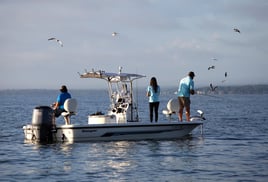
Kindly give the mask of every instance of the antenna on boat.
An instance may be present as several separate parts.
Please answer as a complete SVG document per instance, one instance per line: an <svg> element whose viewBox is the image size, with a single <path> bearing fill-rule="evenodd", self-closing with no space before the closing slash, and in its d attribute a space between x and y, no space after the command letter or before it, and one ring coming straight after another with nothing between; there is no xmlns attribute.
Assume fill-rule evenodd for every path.
<svg viewBox="0 0 268 182"><path fill-rule="evenodd" d="M138 106L139 108L139 99L138 92L139 94L138 87L138 80L136 80L136 89L135 87L136 93L136 107L135 105L136 109L135 107L136 111L136 118L138 122L140 120L138 110L139 112ZM136 69L136 73L137 75L137 71Z"/></svg>
<svg viewBox="0 0 268 182"><path fill-rule="evenodd" d="M121 66L119 66L119 74L121 74L122 70L123 67Z"/></svg>

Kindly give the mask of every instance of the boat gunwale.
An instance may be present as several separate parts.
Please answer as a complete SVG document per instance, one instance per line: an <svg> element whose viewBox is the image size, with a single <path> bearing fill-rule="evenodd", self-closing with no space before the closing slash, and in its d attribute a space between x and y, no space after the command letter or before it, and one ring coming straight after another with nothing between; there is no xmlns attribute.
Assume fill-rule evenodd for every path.
<svg viewBox="0 0 268 182"><path fill-rule="evenodd" d="M56 125L56 128L59 129L84 129L103 128L124 128L141 127L154 127L173 126L195 125L197 126L199 125L203 125L203 122L178 122L160 123L148 123L134 122L131 122L127 123L116 123L98 124L89 124L83 125L79 124L63 125Z"/></svg>

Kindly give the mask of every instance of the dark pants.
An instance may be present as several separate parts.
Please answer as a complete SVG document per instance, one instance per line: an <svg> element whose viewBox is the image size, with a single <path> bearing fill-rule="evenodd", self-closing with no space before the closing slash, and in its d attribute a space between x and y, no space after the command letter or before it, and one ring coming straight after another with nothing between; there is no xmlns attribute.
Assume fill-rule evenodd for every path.
<svg viewBox="0 0 268 182"><path fill-rule="evenodd" d="M150 102L149 104L150 118L151 123L153 120L153 111L155 114L155 122L159 121L158 120L158 114L159 102Z"/></svg>
<svg viewBox="0 0 268 182"><path fill-rule="evenodd" d="M61 113L65 111L64 109L60 109L58 108L54 110L54 113L55 117L59 117L61 114Z"/></svg>

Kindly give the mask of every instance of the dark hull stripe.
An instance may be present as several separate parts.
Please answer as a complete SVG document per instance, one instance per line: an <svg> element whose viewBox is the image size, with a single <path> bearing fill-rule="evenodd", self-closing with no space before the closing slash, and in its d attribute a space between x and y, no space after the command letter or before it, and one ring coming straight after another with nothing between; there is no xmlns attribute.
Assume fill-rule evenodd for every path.
<svg viewBox="0 0 268 182"><path fill-rule="evenodd" d="M170 130L154 131L144 131L128 132L120 132L106 133L100 137L106 137L117 136L132 135L147 134L156 134L165 132L178 131L178 129L173 129L175 130Z"/></svg>

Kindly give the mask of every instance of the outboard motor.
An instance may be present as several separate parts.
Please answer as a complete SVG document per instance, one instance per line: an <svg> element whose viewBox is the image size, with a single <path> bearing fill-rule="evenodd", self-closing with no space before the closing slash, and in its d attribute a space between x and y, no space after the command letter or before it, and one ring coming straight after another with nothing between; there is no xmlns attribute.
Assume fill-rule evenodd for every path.
<svg viewBox="0 0 268 182"><path fill-rule="evenodd" d="M54 113L52 108L48 106L38 106L34 108L33 113L32 120L32 124L34 127L36 131L34 131L33 138L34 139L40 142L52 142L53 140L52 129L53 131L54 124L53 119L54 121Z"/></svg>

